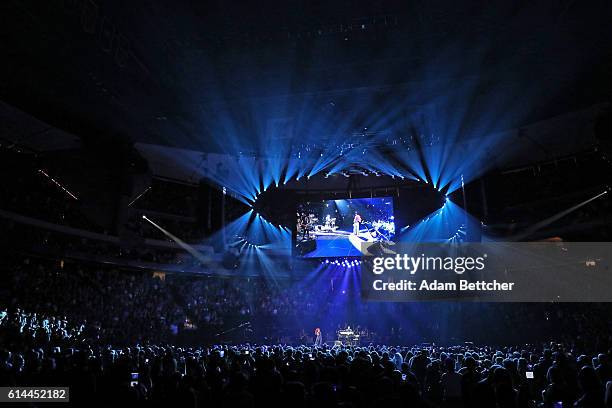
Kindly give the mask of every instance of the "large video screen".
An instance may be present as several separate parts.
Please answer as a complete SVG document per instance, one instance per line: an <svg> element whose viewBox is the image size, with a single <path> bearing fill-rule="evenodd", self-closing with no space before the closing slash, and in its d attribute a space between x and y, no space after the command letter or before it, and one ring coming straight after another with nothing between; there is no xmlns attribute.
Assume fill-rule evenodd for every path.
<svg viewBox="0 0 612 408"><path fill-rule="evenodd" d="M296 234L294 244L294 253L298 256L308 258L361 256L361 244L365 242L386 241L391 240L395 234L393 199L389 197L315 201L300 203L297 207Z"/></svg>

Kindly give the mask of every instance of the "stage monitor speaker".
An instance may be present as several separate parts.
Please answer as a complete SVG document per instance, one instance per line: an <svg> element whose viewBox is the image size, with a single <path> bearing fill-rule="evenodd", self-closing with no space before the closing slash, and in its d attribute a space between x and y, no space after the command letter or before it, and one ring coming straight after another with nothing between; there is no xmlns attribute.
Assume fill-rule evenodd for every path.
<svg viewBox="0 0 612 408"><path fill-rule="evenodd" d="M316 240L306 240L308 241L303 241L297 244L297 250L298 254L302 256L309 253L313 251L317 248Z"/></svg>

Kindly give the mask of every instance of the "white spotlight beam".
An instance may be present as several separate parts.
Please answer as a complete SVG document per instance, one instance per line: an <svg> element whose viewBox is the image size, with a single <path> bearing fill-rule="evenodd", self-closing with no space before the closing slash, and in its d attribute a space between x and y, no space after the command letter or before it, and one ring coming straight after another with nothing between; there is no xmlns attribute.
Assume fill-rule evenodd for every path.
<svg viewBox="0 0 612 408"><path fill-rule="evenodd" d="M151 189L151 186L149 186L136 197L128 204L128 208L129 207L133 204L138 200Z"/></svg>
<svg viewBox="0 0 612 408"><path fill-rule="evenodd" d="M75 200L79 201L78 197L71 192L60 183L57 181L43 170L39 168L38 172L43 175L59 188L63 191L69 196Z"/></svg>
<svg viewBox="0 0 612 408"><path fill-rule="evenodd" d="M544 227L547 226L589 203L607 194L609 190L606 190L601 193L574 206L537 223L533 225L524 231L509 238L508 241L518 241L523 239Z"/></svg>
<svg viewBox="0 0 612 408"><path fill-rule="evenodd" d="M184 249L201 262L205 264L210 262L210 259L204 256L190 245L183 241L160 226L146 216L147 215L142 215L142 218L147 221L167 236L177 243L180 247Z"/></svg>

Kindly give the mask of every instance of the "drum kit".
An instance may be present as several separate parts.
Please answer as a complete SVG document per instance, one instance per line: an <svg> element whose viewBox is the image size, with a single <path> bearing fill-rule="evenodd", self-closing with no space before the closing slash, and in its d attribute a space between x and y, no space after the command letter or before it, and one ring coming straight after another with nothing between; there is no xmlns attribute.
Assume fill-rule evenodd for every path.
<svg viewBox="0 0 612 408"><path fill-rule="evenodd" d="M322 232L333 232L337 229L336 224L336 217L332 218L328 215L325 219L324 224L315 225L315 231Z"/></svg>
<svg viewBox="0 0 612 408"><path fill-rule="evenodd" d="M344 345L358 345L360 338L360 334L355 332L349 327L345 329L338 330L337 334L338 338L338 342Z"/></svg>

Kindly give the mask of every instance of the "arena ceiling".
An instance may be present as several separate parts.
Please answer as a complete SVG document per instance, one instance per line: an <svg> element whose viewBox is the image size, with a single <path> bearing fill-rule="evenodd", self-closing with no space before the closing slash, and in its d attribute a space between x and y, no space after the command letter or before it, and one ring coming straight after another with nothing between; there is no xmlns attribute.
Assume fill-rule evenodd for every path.
<svg viewBox="0 0 612 408"><path fill-rule="evenodd" d="M570 1L519 2L377 1L359 5L352 1L257 2L195 1L126 1L65 0L58 2L30 1L4 1L0 13L0 50L2 54L0 94L3 100L43 121L87 139L109 138L189 148L200 151L223 151L223 135L237 123L246 150L253 135L264 136L271 120L291 118L294 128L291 144L299 140L315 118L326 118L319 125L322 134L334 132L336 123L343 121L348 135L379 120L381 106L402 106L396 117L407 118L436 112L433 121L453 116L461 107L461 134L477 134L482 116L501 117L490 130L508 129L607 100L611 94L612 32L607 24L612 18L612 8L607 1L582 2ZM385 120L381 130L401 128L406 124Z"/></svg>

